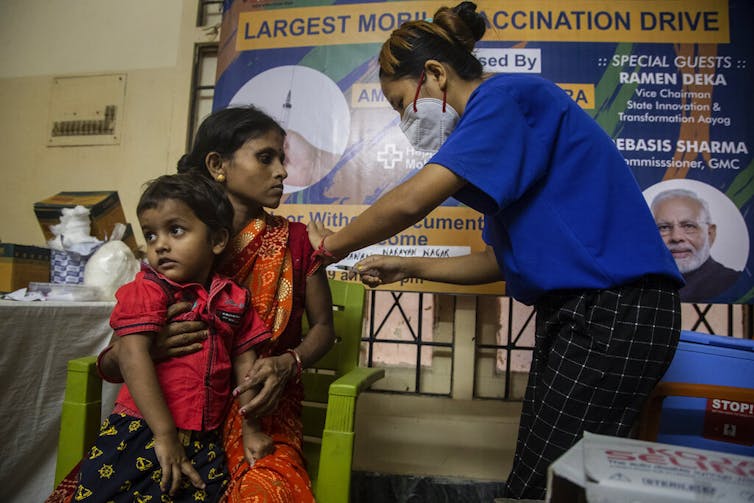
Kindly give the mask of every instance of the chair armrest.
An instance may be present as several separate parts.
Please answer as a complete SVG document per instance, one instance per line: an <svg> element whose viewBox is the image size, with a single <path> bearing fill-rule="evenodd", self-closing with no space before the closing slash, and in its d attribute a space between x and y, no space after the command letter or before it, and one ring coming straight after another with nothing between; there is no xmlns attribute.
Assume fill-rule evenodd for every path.
<svg viewBox="0 0 754 503"><path fill-rule="evenodd" d="M318 501L330 503L349 503L351 466L353 455L355 411L358 395L370 385L385 375L385 369L357 367L330 384L327 410L322 440L317 479L315 483L315 493Z"/></svg>
<svg viewBox="0 0 754 503"><path fill-rule="evenodd" d="M644 407L640 423L639 438L644 440L655 441L659 433L660 419L664 399L668 396L677 396L698 398L717 399L745 402L754 402L754 389L729 386L678 382L660 382L656 386Z"/></svg>
<svg viewBox="0 0 754 503"><path fill-rule="evenodd" d="M88 356L70 360L67 365L67 371L65 395L62 407L60 432L59 436L55 477L56 486L82 458L93 442L96 437L101 419L101 408L102 382L96 371L96 357Z"/></svg>
<svg viewBox="0 0 754 503"><path fill-rule="evenodd" d="M329 433L342 433L353 435L356 400L361 392L373 383L384 376L384 369L375 368L357 367L335 381L330 385L327 410L324 429L323 438Z"/></svg>
<svg viewBox="0 0 754 503"><path fill-rule="evenodd" d="M339 378L332 383L329 388L329 395L356 397L365 389L384 376L386 370L378 368L357 367Z"/></svg>

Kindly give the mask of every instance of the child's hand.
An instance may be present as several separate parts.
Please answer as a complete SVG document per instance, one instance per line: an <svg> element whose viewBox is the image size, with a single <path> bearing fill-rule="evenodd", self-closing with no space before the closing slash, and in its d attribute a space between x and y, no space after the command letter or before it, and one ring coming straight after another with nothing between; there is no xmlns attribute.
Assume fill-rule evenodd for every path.
<svg viewBox="0 0 754 503"><path fill-rule="evenodd" d="M275 450L274 444L271 437L253 427L249 427L245 422L243 430L244 453L247 460L252 467L257 460L267 455L272 454Z"/></svg>
<svg viewBox="0 0 754 503"><path fill-rule="evenodd" d="M206 485L199 474L195 469L186 455L184 447L181 444L177 434L170 434L172 435L155 436L154 443L154 449L162 470L162 477L160 483L160 488L163 493L166 492L168 486L170 486L169 495L173 496L180 486L182 475L186 475L194 486L200 489L204 489Z"/></svg>

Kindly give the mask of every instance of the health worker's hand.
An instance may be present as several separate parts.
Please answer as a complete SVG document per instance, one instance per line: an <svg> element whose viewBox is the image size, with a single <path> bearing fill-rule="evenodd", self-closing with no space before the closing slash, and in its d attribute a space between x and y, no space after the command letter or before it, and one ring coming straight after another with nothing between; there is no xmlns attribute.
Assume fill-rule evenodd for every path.
<svg viewBox="0 0 754 503"><path fill-rule="evenodd" d="M370 287L376 287L381 285L400 281L405 279L409 276L404 269L405 259L398 257L382 255L372 255L363 259L354 265L354 269L360 276L361 281L366 285Z"/></svg>

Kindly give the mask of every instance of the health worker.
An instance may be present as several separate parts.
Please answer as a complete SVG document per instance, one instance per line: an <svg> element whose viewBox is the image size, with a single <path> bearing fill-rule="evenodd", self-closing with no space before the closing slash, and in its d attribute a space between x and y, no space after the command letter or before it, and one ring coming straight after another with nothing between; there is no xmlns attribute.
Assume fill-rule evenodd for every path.
<svg viewBox="0 0 754 503"><path fill-rule="evenodd" d="M372 286L413 278L469 285L505 279L508 296L537 307L536 339L512 470L507 480L505 497L543 499L547 467L580 439L584 431L627 437L643 403L670 363L680 336L680 305L678 289L684 282L661 236L634 177L607 133L556 85L540 77L527 74L486 75L472 51L485 32L485 21L473 2L463 2L453 8L441 7L431 20L409 21L394 31L379 52L380 82L384 95L401 118L400 126L416 150L437 151L413 177L395 187L335 234L316 221L309 224L309 235L318 255L330 264L361 248L386 239L416 223L451 196L483 214L485 250L454 258L367 257L355 266L364 283Z"/></svg>

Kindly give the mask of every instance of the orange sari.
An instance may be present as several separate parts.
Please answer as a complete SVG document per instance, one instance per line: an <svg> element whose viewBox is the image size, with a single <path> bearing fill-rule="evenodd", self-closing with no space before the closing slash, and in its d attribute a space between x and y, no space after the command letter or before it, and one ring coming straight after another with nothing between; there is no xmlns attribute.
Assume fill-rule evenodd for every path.
<svg viewBox="0 0 754 503"><path fill-rule="evenodd" d="M219 268L220 273L233 277L238 283L248 287L252 294L252 304L273 332L273 338L257 347L258 356L278 355L301 342L301 325L306 277L316 270L317 265L311 262L311 247L303 224L289 223L285 218L266 215L249 223L230 243L227 256ZM259 460L251 468L244 456L241 421L235 401L226 419L223 436L231 479L222 501L230 503L306 503L315 502L302 453L303 429L301 418L301 402L304 393L300 383L289 383L274 413L261 419L262 430L272 437L276 449L274 453Z"/></svg>

